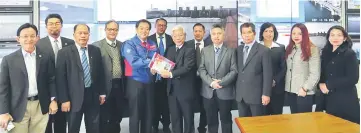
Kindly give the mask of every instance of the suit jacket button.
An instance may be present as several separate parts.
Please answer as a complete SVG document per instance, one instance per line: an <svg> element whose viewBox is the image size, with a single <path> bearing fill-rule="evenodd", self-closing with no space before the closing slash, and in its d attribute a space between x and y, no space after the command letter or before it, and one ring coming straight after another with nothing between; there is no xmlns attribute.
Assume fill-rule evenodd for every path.
<svg viewBox="0 0 361 133"><path fill-rule="evenodd" d="M334 62L331 63L334 64Z"/></svg>
<svg viewBox="0 0 361 133"><path fill-rule="evenodd" d="M244 82L244 80L241 81Z"/></svg>
<svg viewBox="0 0 361 133"><path fill-rule="evenodd" d="M244 73L244 71L241 72Z"/></svg>

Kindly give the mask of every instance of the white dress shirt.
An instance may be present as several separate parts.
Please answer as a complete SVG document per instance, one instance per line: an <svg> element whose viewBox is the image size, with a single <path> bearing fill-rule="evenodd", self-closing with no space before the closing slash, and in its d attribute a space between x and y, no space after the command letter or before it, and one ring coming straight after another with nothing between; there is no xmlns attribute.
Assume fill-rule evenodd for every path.
<svg viewBox="0 0 361 133"><path fill-rule="evenodd" d="M245 46L249 46L247 53L247 59L249 54L251 50L251 49L256 41L254 40L253 42L249 44L245 44ZM245 52L245 49L244 50Z"/></svg>
<svg viewBox="0 0 361 133"><path fill-rule="evenodd" d="M271 47L272 48L276 47L280 47L280 45L275 42L272 42ZM261 40L260 44L264 45L264 42L262 41Z"/></svg>
<svg viewBox="0 0 361 133"><path fill-rule="evenodd" d="M37 83L36 70L36 49L31 53L26 52L23 48L22 50L22 52L24 59L26 68L28 77L28 97L30 97L38 95Z"/></svg>
<svg viewBox="0 0 361 133"><path fill-rule="evenodd" d="M164 49L165 52L166 48L166 37L165 33L161 36L164 38L162 38ZM157 46L159 47L160 42L160 38L158 37L160 37L156 32Z"/></svg>

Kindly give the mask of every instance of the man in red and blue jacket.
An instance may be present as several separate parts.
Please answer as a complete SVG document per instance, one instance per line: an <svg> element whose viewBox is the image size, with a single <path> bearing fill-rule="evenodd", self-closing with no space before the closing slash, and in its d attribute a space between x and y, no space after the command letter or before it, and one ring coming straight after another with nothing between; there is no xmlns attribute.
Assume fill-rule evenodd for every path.
<svg viewBox="0 0 361 133"><path fill-rule="evenodd" d="M127 76L126 91L129 102L129 133L142 133L152 131L152 123L154 106L154 93L153 76L148 66L153 55L158 51L157 48L156 43L150 40L147 40L151 26L150 22L144 19L141 19L136 24L136 29L137 35L132 38L124 43L122 50L122 55L125 59L125 76ZM139 131L139 127L141 127L140 132Z"/></svg>

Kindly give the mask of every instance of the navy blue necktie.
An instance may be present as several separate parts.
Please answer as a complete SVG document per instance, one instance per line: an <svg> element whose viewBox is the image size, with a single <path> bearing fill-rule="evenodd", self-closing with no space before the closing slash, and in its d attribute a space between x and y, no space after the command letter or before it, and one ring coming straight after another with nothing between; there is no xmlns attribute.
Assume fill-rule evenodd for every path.
<svg viewBox="0 0 361 133"><path fill-rule="evenodd" d="M163 40L163 36L159 36L160 41L159 46L159 51L162 56L164 56L165 51L164 48Z"/></svg>
<svg viewBox="0 0 361 133"><path fill-rule="evenodd" d="M82 54L81 62L83 70L84 76L84 86L87 88L91 86L91 82L92 82L91 80L90 69L88 61L86 54L87 51L85 50L88 48L83 47L85 48L81 48Z"/></svg>

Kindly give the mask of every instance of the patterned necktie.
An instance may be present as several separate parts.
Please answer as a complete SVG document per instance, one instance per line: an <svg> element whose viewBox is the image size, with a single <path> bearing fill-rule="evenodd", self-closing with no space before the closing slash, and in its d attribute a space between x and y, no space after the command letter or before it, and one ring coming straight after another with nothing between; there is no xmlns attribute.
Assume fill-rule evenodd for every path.
<svg viewBox="0 0 361 133"><path fill-rule="evenodd" d="M109 49L110 55L109 53L112 63L112 77L115 78L121 78L122 73L121 70L122 70L120 62L120 54L119 50L116 46L115 42L111 43L113 44L109 44L108 51Z"/></svg>
<svg viewBox="0 0 361 133"><path fill-rule="evenodd" d="M201 55L200 44L202 43L196 43L196 59L197 67L199 67L201 60Z"/></svg>
<svg viewBox="0 0 361 133"><path fill-rule="evenodd" d="M243 64L245 64L248 56L248 52L249 46L245 46L244 49L243 60Z"/></svg>
<svg viewBox="0 0 361 133"><path fill-rule="evenodd" d="M159 36L160 41L159 46L159 51L162 56L163 56L165 52L164 47L163 40L163 36Z"/></svg>
<svg viewBox="0 0 361 133"><path fill-rule="evenodd" d="M54 41L53 52L54 50L55 59L55 63L56 65L57 58L57 54L59 50L58 44L58 40L55 39Z"/></svg>
<svg viewBox="0 0 361 133"><path fill-rule="evenodd" d="M81 47L82 54L81 63L83 68L84 78L84 84L86 88L90 87L91 86L91 82L93 81L91 81L90 68L88 62L88 60L86 54L87 51L85 50L88 48L84 47L82 49Z"/></svg>

